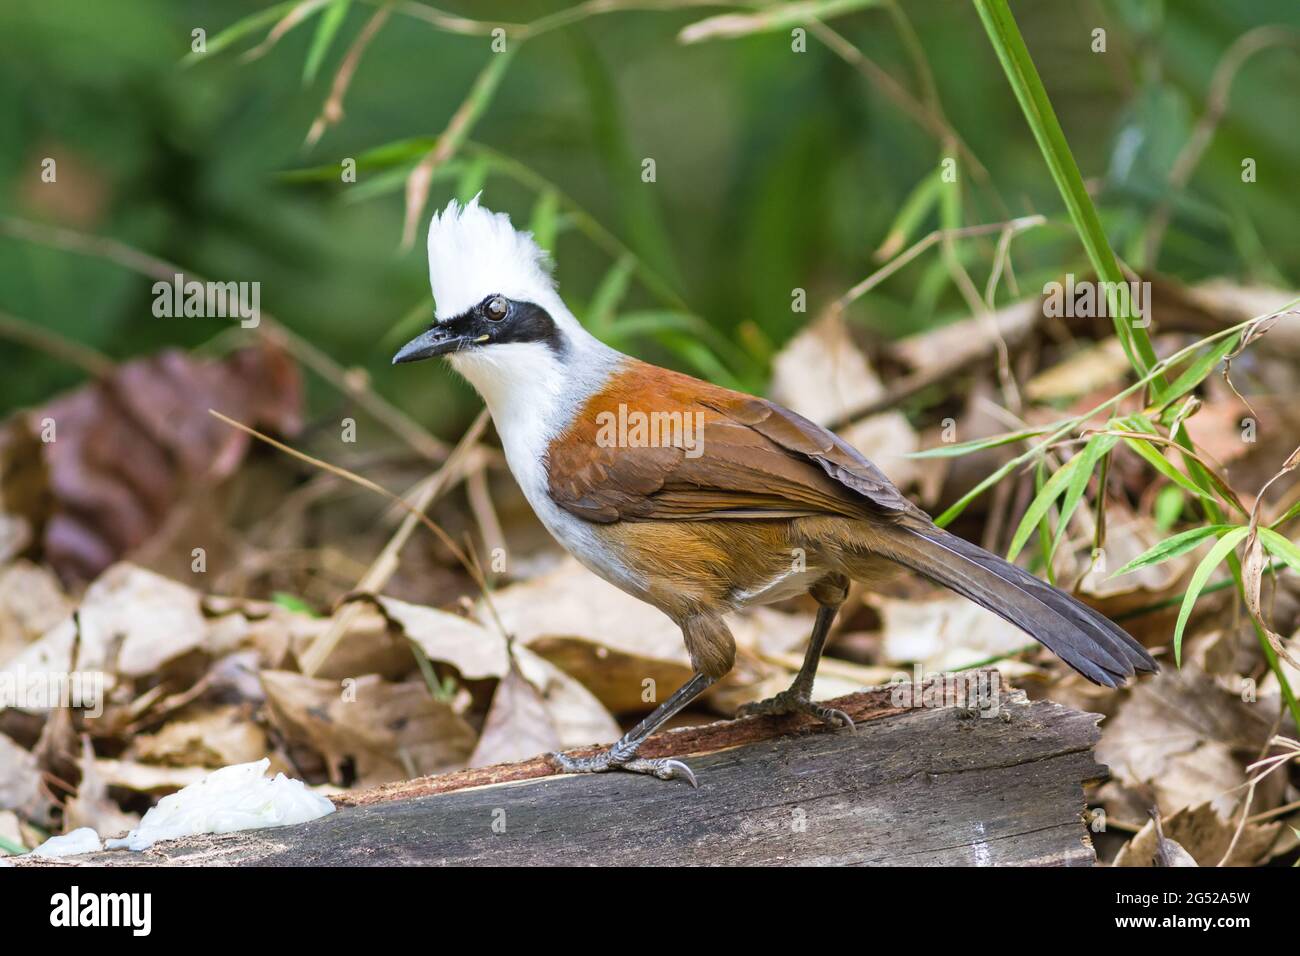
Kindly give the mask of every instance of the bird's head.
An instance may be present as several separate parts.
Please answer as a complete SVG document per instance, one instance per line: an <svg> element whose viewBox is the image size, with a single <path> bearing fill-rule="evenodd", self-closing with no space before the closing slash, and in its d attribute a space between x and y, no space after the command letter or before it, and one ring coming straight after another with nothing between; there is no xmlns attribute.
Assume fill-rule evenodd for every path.
<svg viewBox="0 0 1300 956"><path fill-rule="evenodd" d="M401 348L392 359L395 365L444 355L490 401L500 393L524 391L564 377L566 367L595 342L571 314L557 294L548 258L529 233L514 229L508 215L482 208L476 197L463 207L454 200L431 220L428 238L430 279L436 307L435 320L428 329Z"/></svg>

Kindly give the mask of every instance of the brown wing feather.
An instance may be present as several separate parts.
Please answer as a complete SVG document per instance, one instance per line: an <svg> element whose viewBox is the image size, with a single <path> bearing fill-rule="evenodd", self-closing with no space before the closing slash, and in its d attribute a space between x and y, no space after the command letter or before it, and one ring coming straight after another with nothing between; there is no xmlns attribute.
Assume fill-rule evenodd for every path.
<svg viewBox="0 0 1300 956"><path fill-rule="evenodd" d="M917 510L870 461L829 431L771 402L704 383L687 376L631 360L578 414L568 430L551 445L547 463L551 496L562 508L591 522L608 523L623 520L796 517L827 514L848 516L919 514ZM696 437L701 454L692 458L683 447L621 447L599 440L603 413L617 417L621 405L629 412L679 413L702 426Z"/></svg>

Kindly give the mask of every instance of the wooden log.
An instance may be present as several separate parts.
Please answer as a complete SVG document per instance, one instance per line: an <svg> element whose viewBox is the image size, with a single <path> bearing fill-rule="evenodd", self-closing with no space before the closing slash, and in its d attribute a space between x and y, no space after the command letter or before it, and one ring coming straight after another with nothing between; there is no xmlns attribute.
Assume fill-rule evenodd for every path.
<svg viewBox="0 0 1300 956"><path fill-rule="evenodd" d="M411 781L338 798L338 812L298 826L170 841L142 853L107 852L48 862L123 865L663 864L1090 865L1096 861L1083 819L1083 785L1106 773L1093 759L1098 717L1045 701L1029 702L1019 690L1002 694L998 719L974 714L958 706L912 707L900 705L900 688L885 686L829 702L855 718L857 731L828 731L804 717L758 717L669 731L646 741L644 755L689 757L700 788L623 772L560 777L543 758Z"/></svg>

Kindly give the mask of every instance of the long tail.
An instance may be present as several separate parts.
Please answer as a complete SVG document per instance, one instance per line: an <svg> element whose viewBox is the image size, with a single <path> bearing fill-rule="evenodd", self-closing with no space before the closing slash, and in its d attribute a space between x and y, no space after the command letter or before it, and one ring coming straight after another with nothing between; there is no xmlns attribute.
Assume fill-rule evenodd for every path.
<svg viewBox="0 0 1300 956"><path fill-rule="evenodd" d="M933 526L898 525L888 537L888 557L972 600L1025 631L1089 680L1108 687L1120 686L1137 672L1154 672L1159 668L1143 646L1109 619L1069 595L1049 585L1020 568L975 545Z"/></svg>

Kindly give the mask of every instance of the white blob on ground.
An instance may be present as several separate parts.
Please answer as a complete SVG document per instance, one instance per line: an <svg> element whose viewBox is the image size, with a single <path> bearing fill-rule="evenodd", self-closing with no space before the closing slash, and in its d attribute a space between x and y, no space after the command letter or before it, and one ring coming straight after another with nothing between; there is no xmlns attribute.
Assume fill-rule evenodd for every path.
<svg viewBox="0 0 1300 956"><path fill-rule="evenodd" d="M269 758L231 766L214 771L199 781L163 798L145 814L139 825L124 838L107 841L108 849L125 848L136 851L144 850L159 841L194 835L277 827L306 822L334 812L335 808L330 800L311 791L302 781L286 777L282 772L268 779Z"/></svg>
<svg viewBox="0 0 1300 956"><path fill-rule="evenodd" d="M60 857L100 851L104 848L95 830L89 827L81 827L67 834L51 837L28 854L33 857Z"/></svg>

